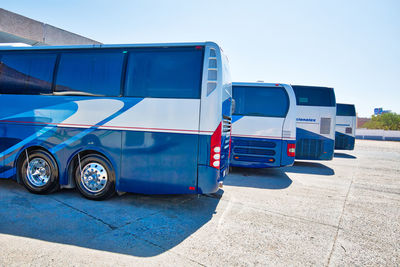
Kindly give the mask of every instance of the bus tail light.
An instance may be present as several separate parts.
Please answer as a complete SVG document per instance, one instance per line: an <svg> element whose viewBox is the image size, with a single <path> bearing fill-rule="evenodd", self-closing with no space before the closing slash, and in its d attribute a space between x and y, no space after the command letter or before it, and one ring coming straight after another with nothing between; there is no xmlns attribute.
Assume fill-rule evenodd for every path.
<svg viewBox="0 0 400 267"><path fill-rule="evenodd" d="M220 168L221 148L221 133L222 121L218 126L216 130L214 132L211 137L210 157L210 166L214 168L219 169Z"/></svg>
<svg viewBox="0 0 400 267"><path fill-rule="evenodd" d="M287 155L290 157L295 157L296 144L288 144L287 147Z"/></svg>

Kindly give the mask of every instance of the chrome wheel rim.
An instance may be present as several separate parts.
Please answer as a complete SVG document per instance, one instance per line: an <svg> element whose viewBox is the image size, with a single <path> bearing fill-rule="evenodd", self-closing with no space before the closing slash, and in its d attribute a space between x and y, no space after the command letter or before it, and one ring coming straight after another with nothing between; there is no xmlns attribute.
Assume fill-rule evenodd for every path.
<svg viewBox="0 0 400 267"><path fill-rule="evenodd" d="M91 193L97 193L101 191L106 187L108 179L108 175L106 169L100 164L96 162L92 162L84 166L81 173L81 182L84 188Z"/></svg>
<svg viewBox="0 0 400 267"><path fill-rule="evenodd" d="M42 187L46 185L50 179L51 175L51 168L47 161L41 158L33 158L33 159L29 161L27 168L27 179L32 186L37 187Z"/></svg>

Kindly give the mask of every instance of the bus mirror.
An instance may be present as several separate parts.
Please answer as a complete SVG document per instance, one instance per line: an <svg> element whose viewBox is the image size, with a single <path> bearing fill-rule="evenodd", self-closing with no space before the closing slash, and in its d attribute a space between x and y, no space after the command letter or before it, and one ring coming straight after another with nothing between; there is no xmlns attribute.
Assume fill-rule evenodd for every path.
<svg viewBox="0 0 400 267"><path fill-rule="evenodd" d="M235 111L236 105L236 102L233 98L232 101L232 107L231 105L232 109L232 115Z"/></svg>

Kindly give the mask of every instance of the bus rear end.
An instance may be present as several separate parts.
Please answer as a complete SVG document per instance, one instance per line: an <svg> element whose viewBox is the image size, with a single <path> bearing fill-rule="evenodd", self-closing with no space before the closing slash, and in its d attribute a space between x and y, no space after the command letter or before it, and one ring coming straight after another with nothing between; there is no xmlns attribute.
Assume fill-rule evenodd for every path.
<svg viewBox="0 0 400 267"><path fill-rule="evenodd" d="M339 104L338 102L337 107L336 119L335 140L335 149L350 150L354 150L355 139L356 117L355 105L350 104Z"/></svg>
<svg viewBox="0 0 400 267"><path fill-rule="evenodd" d="M233 83L233 94L236 104L235 111L233 116L232 139L231 166L257 168L280 167L293 164L295 153L295 137L296 133L295 110L295 100L293 90L289 85L260 83Z"/></svg>
<svg viewBox="0 0 400 267"><path fill-rule="evenodd" d="M317 160L332 160L334 151L335 130L336 118L336 102L333 88L309 86L303 86L291 85L295 93L297 106L297 111L296 148L296 159Z"/></svg>
<svg viewBox="0 0 400 267"><path fill-rule="evenodd" d="M232 109L232 86L228 62L226 57L218 46L214 43L208 42L205 47L203 75L200 117L200 125L198 165L198 193L211 193L216 192L223 181L224 177L228 174L231 137Z"/></svg>

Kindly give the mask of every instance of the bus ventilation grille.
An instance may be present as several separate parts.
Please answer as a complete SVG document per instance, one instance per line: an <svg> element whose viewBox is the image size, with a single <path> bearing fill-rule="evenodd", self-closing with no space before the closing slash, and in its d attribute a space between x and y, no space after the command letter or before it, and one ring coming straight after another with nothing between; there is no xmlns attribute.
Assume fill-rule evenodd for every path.
<svg viewBox="0 0 400 267"><path fill-rule="evenodd" d="M331 118L321 118L320 129L320 134L330 134L331 124Z"/></svg>
<svg viewBox="0 0 400 267"><path fill-rule="evenodd" d="M323 140L309 139L298 139L296 143L296 157L299 158L304 158L313 159L313 158L317 159L321 157L323 153L323 147L324 145Z"/></svg>

